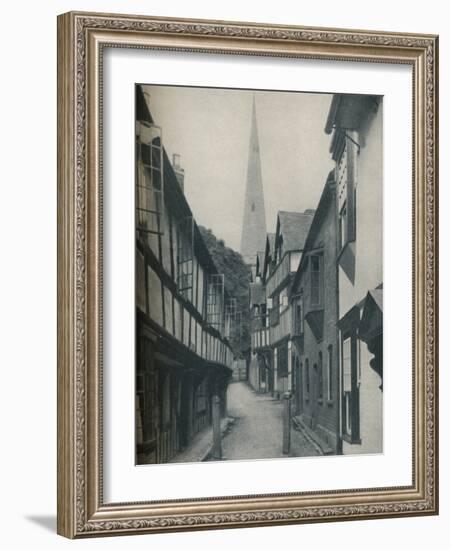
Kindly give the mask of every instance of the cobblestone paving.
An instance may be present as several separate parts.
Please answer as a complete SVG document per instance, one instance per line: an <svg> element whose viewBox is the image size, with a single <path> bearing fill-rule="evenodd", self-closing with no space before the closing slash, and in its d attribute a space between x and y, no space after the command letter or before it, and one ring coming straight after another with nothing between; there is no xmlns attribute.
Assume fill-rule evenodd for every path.
<svg viewBox="0 0 450 550"><path fill-rule="evenodd" d="M270 394L258 394L249 387L246 382L236 382L229 385L228 394L228 415L235 418L235 423L231 430L222 441L223 455L224 460L243 459L274 458L286 457L282 452L282 421L283 405L282 401L272 398ZM318 452L300 432L291 429L291 452L289 456L317 456Z"/></svg>

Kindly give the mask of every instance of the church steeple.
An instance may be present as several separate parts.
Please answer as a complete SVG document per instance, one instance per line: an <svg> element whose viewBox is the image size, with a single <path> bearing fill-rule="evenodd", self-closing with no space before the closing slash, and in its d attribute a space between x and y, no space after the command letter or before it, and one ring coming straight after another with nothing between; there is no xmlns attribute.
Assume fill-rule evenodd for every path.
<svg viewBox="0 0 450 550"><path fill-rule="evenodd" d="M259 144L256 111L255 96L253 95L252 113L247 175L243 222L241 244L241 253L244 258L245 262L251 265L256 265L256 258L257 252L264 250L266 235L266 221L261 169Z"/></svg>

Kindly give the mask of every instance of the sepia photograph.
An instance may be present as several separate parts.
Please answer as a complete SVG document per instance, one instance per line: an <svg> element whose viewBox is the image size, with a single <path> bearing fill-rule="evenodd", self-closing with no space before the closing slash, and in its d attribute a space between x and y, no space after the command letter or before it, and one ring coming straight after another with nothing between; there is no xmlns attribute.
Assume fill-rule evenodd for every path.
<svg viewBox="0 0 450 550"><path fill-rule="evenodd" d="M136 159L135 164L135 339L135 462L139 465L383 453L383 97L373 95L155 85L143 82L135 86Z"/></svg>
<svg viewBox="0 0 450 550"><path fill-rule="evenodd" d="M268 23L70 11L58 16L58 333L58 406L57 533L72 538L321 523L437 515L439 511L438 157L439 36L435 34L371 29L301 26L292 21Z"/></svg>

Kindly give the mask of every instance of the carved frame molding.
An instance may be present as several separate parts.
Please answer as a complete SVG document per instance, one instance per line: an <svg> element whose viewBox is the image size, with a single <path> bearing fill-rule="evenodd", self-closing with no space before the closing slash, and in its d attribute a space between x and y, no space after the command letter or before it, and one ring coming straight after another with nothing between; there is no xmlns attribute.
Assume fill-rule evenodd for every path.
<svg viewBox="0 0 450 550"><path fill-rule="evenodd" d="M437 258L438 246L437 186L438 40L436 36L209 21L71 12L58 17L58 533L68 537L247 526L434 514L438 512L437 324L438 320ZM413 172L413 366L413 395L414 405L413 432L413 486L277 495L255 495L160 502L104 504L102 498L102 330L102 192L101 120L102 52L104 47L123 47L237 54L411 64L413 68L414 167Z"/></svg>

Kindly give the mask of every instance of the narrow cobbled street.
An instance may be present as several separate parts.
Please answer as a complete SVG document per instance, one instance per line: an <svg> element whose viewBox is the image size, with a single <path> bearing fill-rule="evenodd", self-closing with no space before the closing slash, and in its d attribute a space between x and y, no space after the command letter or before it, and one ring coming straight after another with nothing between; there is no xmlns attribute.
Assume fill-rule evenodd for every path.
<svg viewBox="0 0 450 550"><path fill-rule="evenodd" d="M222 442L223 460L242 459L275 458L285 457L282 452L282 424L283 404L281 400L274 399L270 394L257 394L248 385L246 381L230 383L228 390L228 415L235 419L233 426ZM289 456L315 456L320 454L315 447L299 432L292 428L291 435L291 451Z"/></svg>

